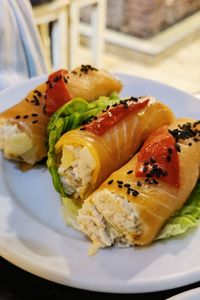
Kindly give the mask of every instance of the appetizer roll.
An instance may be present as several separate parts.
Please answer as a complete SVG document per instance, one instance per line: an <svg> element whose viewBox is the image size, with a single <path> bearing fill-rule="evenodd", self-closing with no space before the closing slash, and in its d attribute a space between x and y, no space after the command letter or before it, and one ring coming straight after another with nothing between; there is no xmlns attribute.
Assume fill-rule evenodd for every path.
<svg viewBox="0 0 200 300"><path fill-rule="evenodd" d="M73 71L67 77L69 90L73 98L81 97L89 102L99 98L101 96L108 96L112 93L115 92L119 93L122 88L122 84L120 80L119 80L113 75L107 71L99 70L88 65L82 65ZM80 93L81 90L81 95Z"/></svg>
<svg viewBox="0 0 200 300"><path fill-rule="evenodd" d="M76 97L83 97L85 100L90 101L97 99L101 95L108 95L114 92L119 92L122 86L121 82L109 74L103 71L100 71L88 65L83 65L70 73L65 70L60 70L50 75L47 82L43 83L28 94L21 102L0 114L0 149L3 151L6 158L20 161L25 165L31 166L46 157L47 153L47 126L50 115L67 102Z"/></svg>
<svg viewBox="0 0 200 300"><path fill-rule="evenodd" d="M116 170L128 161L131 157L138 149L141 144L147 137L153 131L164 124L170 124L173 119L173 115L170 109L161 103L150 97L145 97L137 98L131 97L130 99L122 100L117 104L116 103L100 114L96 116L88 123L74 130L70 130L61 137L55 146L55 151L57 158L57 166L63 188L66 194L73 198L80 198L84 199L96 189L112 172Z"/></svg>
<svg viewBox="0 0 200 300"><path fill-rule="evenodd" d="M112 174L84 203L78 214L78 221L81 231L87 235L91 240L93 244L92 251L115 244L123 246L139 245L143 246L151 243L155 238L168 219L173 214L183 206L194 187L199 177L200 171L200 121L197 122L191 119L178 119L169 128L163 126L150 135L138 153L125 165L120 169Z"/></svg>
<svg viewBox="0 0 200 300"><path fill-rule="evenodd" d="M49 119L48 115L44 113L45 101L44 97L46 90L46 83L39 86L34 90L29 93L21 102L0 114L0 149L4 151L4 156L8 159L13 159L22 162L22 169L26 168L26 164L30 166L41 160L45 157L47 153L46 146L46 129Z"/></svg>

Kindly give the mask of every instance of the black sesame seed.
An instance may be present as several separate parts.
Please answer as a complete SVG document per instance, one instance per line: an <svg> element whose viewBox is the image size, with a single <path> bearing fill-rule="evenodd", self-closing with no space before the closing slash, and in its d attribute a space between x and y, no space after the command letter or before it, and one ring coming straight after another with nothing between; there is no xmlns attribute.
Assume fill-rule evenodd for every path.
<svg viewBox="0 0 200 300"><path fill-rule="evenodd" d="M133 170L130 170L126 173L129 174L133 173Z"/></svg>
<svg viewBox="0 0 200 300"><path fill-rule="evenodd" d="M133 190L132 195L136 197L137 195L138 197L139 193L137 190Z"/></svg>
<svg viewBox="0 0 200 300"><path fill-rule="evenodd" d="M81 67L80 71L86 74L90 71L97 71L99 70L95 68L90 65L81 65Z"/></svg>
<svg viewBox="0 0 200 300"><path fill-rule="evenodd" d="M34 120L33 122L32 120L32 124L34 124L38 122L38 120Z"/></svg>
<svg viewBox="0 0 200 300"><path fill-rule="evenodd" d="M198 125L200 124L200 120L199 120L195 122L194 122L193 126L194 128Z"/></svg>
<svg viewBox="0 0 200 300"><path fill-rule="evenodd" d="M18 115L14 118L17 119L21 118L20 115Z"/></svg>
<svg viewBox="0 0 200 300"><path fill-rule="evenodd" d="M60 76L56 76L53 80L55 82L59 81L62 77L61 74Z"/></svg>
<svg viewBox="0 0 200 300"><path fill-rule="evenodd" d="M171 162L171 156L169 154L166 158L167 162Z"/></svg>
<svg viewBox="0 0 200 300"><path fill-rule="evenodd" d="M85 119L82 123L82 125L84 125L88 123Z"/></svg>
<svg viewBox="0 0 200 300"><path fill-rule="evenodd" d="M26 119L30 116L28 115L24 115L23 118Z"/></svg>
<svg viewBox="0 0 200 300"><path fill-rule="evenodd" d="M37 117L38 115L39 114L33 113L32 112L32 117Z"/></svg>
<svg viewBox="0 0 200 300"><path fill-rule="evenodd" d="M128 107L128 106L127 102L124 102L123 105L126 110Z"/></svg>
<svg viewBox="0 0 200 300"><path fill-rule="evenodd" d="M189 144L188 142L188 146L192 146L192 145L191 141Z"/></svg>
<svg viewBox="0 0 200 300"><path fill-rule="evenodd" d="M29 102L29 99L27 98L25 98L26 102Z"/></svg>
<svg viewBox="0 0 200 300"><path fill-rule="evenodd" d="M147 173L146 176L147 178L151 178L152 176L151 172L149 173ZM156 171L157 171L157 170L156 169Z"/></svg>
<svg viewBox="0 0 200 300"><path fill-rule="evenodd" d="M123 187L120 183L118 186L118 188L122 188Z"/></svg>
<svg viewBox="0 0 200 300"><path fill-rule="evenodd" d="M129 99L135 102L138 102L138 98L134 97L132 97Z"/></svg>
<svg viewBox="0 0 200 300"><path fill-rule="evenodd" d="M171 154L172 154L173 150L172 152L172 148L168 148L168 153Z"/></svg>
<svg viewBox="0 0 200 300"><path fill-rule="evenodd" d="M43 109L43 113L46 114L46 105L44 105L42 109Z"/></svg>
<svg viewBox="0 0 200 300"><path fill-rule="evenodd" d="M145 166L144 168L143 166L143 171L144 173L147 172L148 168Z"/></svg>
<svg viewBox="0 0 200 300"><path fill-rule="evenodd" d="M139 180L137 183L138 186L142 186L142 184Z"/></svg>
<svg viewBox="0 0 200 300"><path fill-rule="evenodd" d="M194 130L195 126L194 128L195 121L193 125L189 122L186 123L178 126L179 127L173 130L169 130L169 132L175 139L177 143L179 139L185 140L191 138L191 137L194 138L198 135L200 131L198 130Z"/></svg>
<svg viewBox="0 0 200 300"><path fill-rule="evenodd" d="M158 168L154 171L155 173L155 175L159 178L162 174L162 170L159 168Z"/></svg>
<svg viewBox="0 0 200 300"><path fill-rule="evenodd" d="M35 101L39 101L39 100L34 94L33 97Z"/></svg>
<svg viewBox="0 0 200 300"><path fill-rule="evenodd" d="M151 163L155 163L156 161L152 156L150 160Z"/></svg>
<svg viewBox="0 0 200 300"><path fill-rule="evenodd" d="M153 183L157 185L158 184L158 180L157 182L154 178L153 181Z"/></svg>
<svg viewBox="0 0 200 300"><path fill-rule="evenodd" d="M158 167L158 165L156 164L154 165L153 166L153 170L156 170Z"/></svg>
<svg viewBox="0 0 200 300"><path fill-rule="evenodd" d="M131 185L127 183L123 185L125 186L123 187L125 187L129 188Z"/></svg>
<svg viewBox="0 0 200 300"><path fill-rule="evenodd" d="M108 182L109 185L113 183L113 180L111 180L109 181Z"/></svg>
<svg viewBox="0 0 200 300"><path fill-rule="evenodd" d="M40 103L37 97L35 95L33 96L34 100L31 100L31 104L32 103L37 106L37 105L41 104Z"/></svg>
<svg viewBox="0 0 200 300"><path fill-rule="evenodd" d="M123 184L123 181L119 180L117 180L118 185L119 184Z"/></svg>
<svg viewBox="0 0 200 300"><path fill-rule="evenodd" d="M179 144L174 145L176 146L176 148L177 152L181 152L181 148Z"/></svg>
<svg viewBox="0 0 200 300"><path fill-rule="evenodd" d="M163 170L162 173L163 176L167 176L168 174L169 173L165 170Z"/></svg>
<svg viewBox="0 0 200 300"><path fill-rule="evenodd" d="M63 75L63 79L65 83L68 83L68 81L66 77L64 76Z"/></svg>
<svg viewBox="0 0 200 300"><path fill-rule="evenodd" d="M151 176L152 178L155 174L156 175L157 170L158 168L153 169L155 168L153 168L149 173Z"/></svg>

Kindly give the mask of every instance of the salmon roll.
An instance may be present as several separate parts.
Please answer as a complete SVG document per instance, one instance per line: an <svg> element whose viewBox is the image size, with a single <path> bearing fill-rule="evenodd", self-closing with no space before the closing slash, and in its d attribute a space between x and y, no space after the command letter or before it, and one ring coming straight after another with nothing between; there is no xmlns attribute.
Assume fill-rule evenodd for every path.
<svg viewBox="0 0 200 300"><path fill-rule="evenodd" d="M170 217L183 206L196 184L200 173L200 121L196 121L191 119L178 119L169 127L163 126L150 135L138 153L126 164L121 168L112 174L98 189L85 200L82 207L78 212L77 220L81 231L87 235L93 244L90 253L94 253L98 248L102 248L114 245L122 246L147 245L152 242Z"/></svg>
<svg viewBox="0 0 200 300"><path fill-rule="evenodd" d="M67 102L76 97L84 98L87 101L91 101L95 100L101 95L109 95L113 92L118 92L121 90L122 86L121 82L112 75L106 72L94 68L88 65L83 65L70 72L62 69L51 74L48 78L48 80L30 92L24 99L14 106L1 113L0 114L0 149L4 151L4 156L8 159L15 160L21 162L21 167L30 167L47 156L47 146L48 142L47 131L47 125L51 115Z"/></svg>
<svg viewBox="0 0 200 300"><path fill-rule="evenodd" d="M34 165L38 161L42 160L46 156L47 152L46 145L46 129L49 119L48 115L44 112L45 102L45 96L47 85L48 84L44 83L39 86L28 94L23 100L14 106L8 109L0 114L0 149L3 151L5 158L13 160L20 161L22 169L26 169L26 167Z"/></svg>
<svg viewBox="0 0 200 300"><path fill-rule="evenodd" d="M55 145L55 151L57 159L57 165L58 171L64 192L72 198L79 198L84 199L92 193L111 173L119 168L129 160L138 149L143 141L147 138L149 134L159 127L165 124L169 124L173 121L174 117L172 112L169 108L152 97L144 97L136 98L132 97L126 100L122 100L117 104L115 104L95 117L88 123L76 129L66 132Z"/></svg>
<svg viewBox="0 0 200 300"><path fill-rule="evenodd" d="M122 88L122 83L116 76L111 73L107 71L97 69L89 65L81 65L71 72L66 78L68 80L68 84L69 90L73 98L80 97L88 101L89 102L93 101L101 96L110 96L114 92L119 93ZM81 90L81 95L80 93Z"/></svg>

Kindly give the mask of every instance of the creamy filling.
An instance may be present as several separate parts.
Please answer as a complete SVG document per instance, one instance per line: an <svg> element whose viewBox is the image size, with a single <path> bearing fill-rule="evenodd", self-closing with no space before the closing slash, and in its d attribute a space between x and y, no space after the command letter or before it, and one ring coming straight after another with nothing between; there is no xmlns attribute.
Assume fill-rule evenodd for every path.
<svg viewBox="0 0 200 300"><path fill-rule="evenodd" d="M19 129L16 124L12 124L6 123L5 122L0 125L0 149L3 150L5 157L9 159L14 159L27 162L28 163L33 163L33 152L34 154L33 144L31 138L24 132Z"/></svg>
<svg viewBox="0 0 200 300"><path fill-rule="evenodd" d="M93 242L93 246L90 251L90 254L94 254L98 248L101 248L109 246L114 245L114 244L121 247L126 247L130 246L134 244L134 235L139 235L142 231L142 227L139 218L138 214L133 204L129 202L124 198L105 189L93 194L92 201L86 201L83 206L79 211L77 220L79 224L80 228Z"/></svg>
<svg viewBox="0 0 200 300"><path fill-rule="evenodd" d="M89 186L92 179L93 172L95 168L96 164L94 158L89 150L85 145L84 147L71 145L65 145L62 152L61 163L58 169L58 173L60 174L61 181L63 185L64 189L67 194L71 195L75 198L81 197L84 192Z"/></svg>

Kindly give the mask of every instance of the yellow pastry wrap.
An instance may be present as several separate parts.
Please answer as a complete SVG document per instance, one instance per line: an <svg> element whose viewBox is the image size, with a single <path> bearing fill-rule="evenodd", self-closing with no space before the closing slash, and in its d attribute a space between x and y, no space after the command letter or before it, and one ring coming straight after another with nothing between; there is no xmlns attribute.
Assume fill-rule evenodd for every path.
<svg viewBox="0 0 200 300"><path fill-rule="evenodd" d="M171 123L174 117L172 112L168 107L151 97L141 97L136 104L137 105L148 101L148 104L142 108L127 115L103 133L95 133L87 129L90 124L74 130L70 130L61 137L55 146L55 150L57 158L58 171L65 191L72 198L80 198L84 199L94 191L111 173L119 168L129 160L149 134L162 125ZM113 116L112 108L108 107L107 111L98 116L91 123L91 126L95 125L101 129L104 125L97 123L106 115L111 117L111 123L121 114ZM135 100L135 98L123 101L118 106L114 105L116 109L120 106L124 105L128 109L128 103Z"/></svg>
<svg viewBox="0 0 200 300"><path fill-rule="evenodd" d="M109 178L89 197L85 200L83 205L78 214L78 221L81 231L89 237L93 244L92 254L99 248L107 247L115 244L123 246L139 245L143 246L151 243L155 238L168 219L178 210L183 206L194 187L199 177L200 171L200 124L191 119L179 119L169 126L170 133L174 138L174 144L176 148L165 147L159 150L161 154L156 158L164 161L164 165L168 167L168 172L160 167L157 160L152 157L144 161L142 172L146 172L144 177L138 176L137 167L139 156L143 148L130 161L117 171L111 174ZM147 149L155 153L158 143L155 139ZM160 140L161 145L167 140ZM148 172L148 168L152 169ZM149 141L147 140L144 145Z"/></svg>
<svg viewBox="0 0 200 300"><path fill-rule="evenodd" d="M45 105L45 93L47 88L47 84L43 83L35 89L30 92L22 101L10 108L0 114L0 149L4 151L4 156L8 159L14 159L27 164L31 166L38 161L42 160L46 156L47 152L46 147L46 140L47 138L46 129L49 119L49 117L45 114L43 109ZM22 168L26 166L23 164Z"/></svg>
<svg viewBox="0 0 200 300"><path fill-rule="evenodd" d="M68 73L66 70L60 70L50 74L48 81L35 88L21 101L16 105L8 109L0 114L0 149L3 150L4 154L7 159L11 159L19 161L24 165L32 166L33 165L47 156L47 126L50 116L48 110L52 113L54 112L65 103L76 97L80 97L90 102L95 100L100 96L107 96L114 92L118 92L121 90L122 86L121 82L112 75L104 71L98 70L88 65L83 65Z"/></svg>

